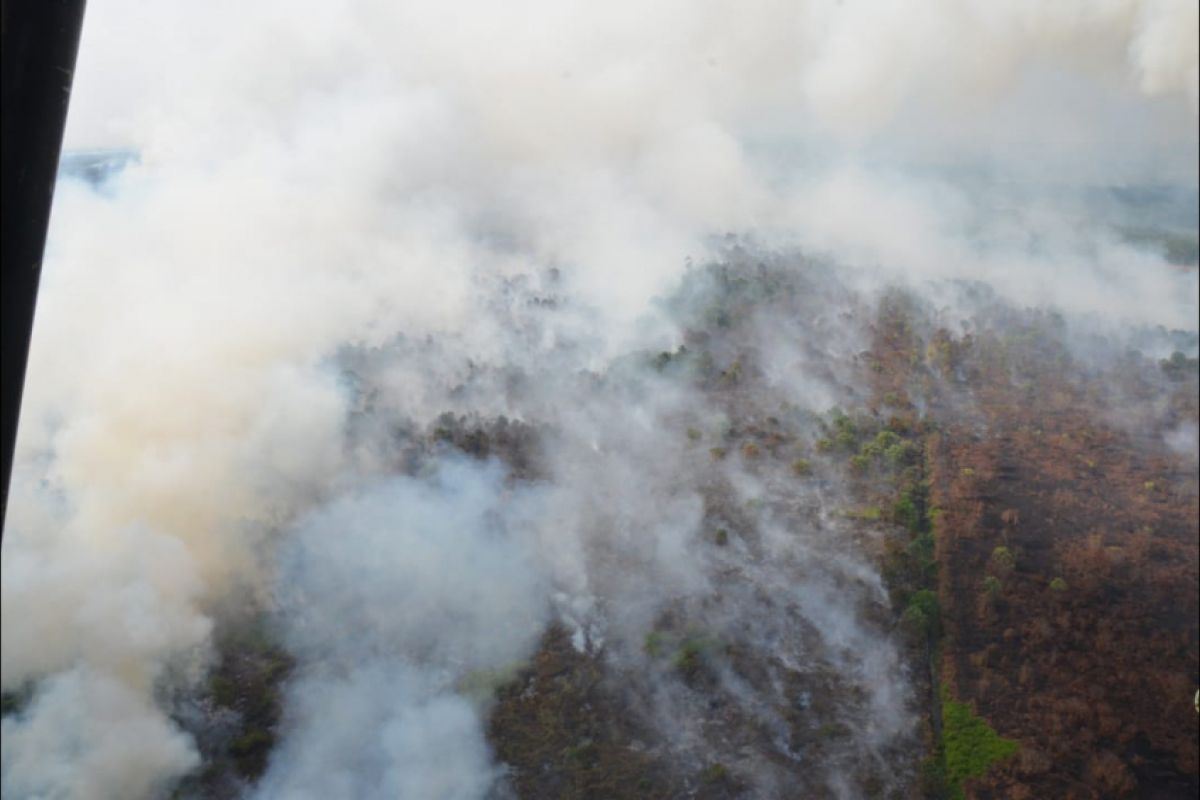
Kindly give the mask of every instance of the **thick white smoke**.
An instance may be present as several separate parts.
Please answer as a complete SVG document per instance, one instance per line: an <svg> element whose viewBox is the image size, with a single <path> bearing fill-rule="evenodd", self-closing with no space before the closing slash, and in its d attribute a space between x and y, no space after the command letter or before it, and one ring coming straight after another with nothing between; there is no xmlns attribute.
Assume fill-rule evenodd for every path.
<svg viewBox="0 0 1200 800"><path fill-rule="evenodd" d="M971 1L935 0L917 9L907 3L884 0L866 3L812 3L807 28L814 55L808 62L804 82L805 91L819 111L844 124L879 125L920 94L932 94L944 101L965 102L984 112L994 99L1017 83L1026 71L1048 62L1067 69L1084 70L1104 80L1130 84L1147 95L1178 93L1197 113L1197 5L1186 0L1134 0L1046 2L1027 0L1001 4Z"/></svg>
<svg viewBox="0 0 1200 800"><path fill-rule="evenodd" d="M286 736L259 791L265 797L482 796L496 776L477 713L452 688L461 674L521 659L552 612L582 637L637 637L665 598L703 592L712 566L694 548L702 501L680 487L678 466L694 460L663 427L684 413L719 428L720 410L695 409L665 386L626 395L612 387L594 396L572 377L635 348L676 345L677 332L654 304L717 234L754 231L765 243L813 247L855 265L863 286L963 277L990 281L1006 298L1173 327L1194 321L1197 278L1046 202L990 215L940 168L980 161L1000 175L1038 175L1058 183L1141 180L1196 187L1197 5L1189 0L1018 3L782 2L555 3L223 2L93 4L86 19L66 145L132 147L142 158L99 193L69 180L59 185L31 356L3 556L3 689L33 688L29 706L4 721L3 791L15 797L154 798L199 761L193 744L168 715L161 693L204 674L217 604L246 585L274 605L301 666L289 690ZM478 411L535 417L552 425L548 488L510 499L501 474L471 467L387 483L387 445L349 437L357 399L335 362L342 347L394 347L399 335L413 348L382 374L380 404L419 422L471 402ZM873 649L845 605L815 583L800 604L820 609L859 651L869 680L892 669L890 648ZM535 367L543 385L512 398L489 384L467 399L453 393L467 365ZM525 328L497 287L519 276L560 297L559 312ZM803 358L766 341L774 381L822 404L837 392L792 370ZM747 497L771 495L756 479L739 483ZM870 702L886 707L888 685Z"/></svg>
<svg viewBox="0 0 1200 800"><path fill-rule="evenodd" d="M513 515L505 506L531 500L504 492L499 468L452 462L427 479L391 480L338 500L304 520L280 547L276 589L286 644L301 660L303 675L290 686L286 742L258 791L263 798L371 797L376 796L468 798L482 796L494 776L480 720L468 701L455 694L455 683L472 673L523 659L546 622L548 607L530 540L523 529L507 529L502 523Z"/></svg>
<svg viewBox="0 0 1200 800"><path fill-rule="evenodd" d="M296 732L284 742L255 797L303 800L336 797L423 797L468 800L485 796L499 774L493 765L477 712L467 700L396 664L370 662L356 665L343 672L317 672L292 684L289 710Z"/></svg>
<svg viewBox="0 0 1200 800"><path fill-rule="evenodd" d="M3 721L4 792L12 797L110 798L159 796L180 775L198 766L199 760L188 737L168 722L147 695L106 674L79 665L45 680L23 719Z"/></svg>

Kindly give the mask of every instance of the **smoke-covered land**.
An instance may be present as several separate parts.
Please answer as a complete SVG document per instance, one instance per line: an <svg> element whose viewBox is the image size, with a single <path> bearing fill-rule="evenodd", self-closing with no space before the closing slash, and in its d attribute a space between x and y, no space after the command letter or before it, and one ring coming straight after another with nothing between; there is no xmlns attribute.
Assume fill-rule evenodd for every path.
<svg viewBox="0 0 1200 800"><path fill-rule="evenodd" d="M744 2L437 4L347 2L92 3L85 26L39 299L2 555L3 796L46 800L708 798L1193 798L1200 789L1196 697L1200 667L1197 7L1194 0L1086 2Z"/></svg>

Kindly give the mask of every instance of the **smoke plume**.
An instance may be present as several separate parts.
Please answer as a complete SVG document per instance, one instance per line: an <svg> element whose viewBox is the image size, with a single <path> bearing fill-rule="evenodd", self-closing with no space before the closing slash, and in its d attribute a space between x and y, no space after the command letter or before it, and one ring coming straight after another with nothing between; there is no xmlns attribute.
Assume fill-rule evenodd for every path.
<svg viewBox="0 0 1200 800"><path fill-rule="evenodd" d="M3 722L3 791L16 797L145 799L165 796L203 760L177 704L204 691L217 628L261 616L297 664L285 686L281 738L250 798L478 798L505 791L505 772L485 738L488 702L463 688L528 660L549 624L566 629L579 652L607 659L674 759L702 765L715 739L687 688L646 654L648 635L700 640L670 620L688 618L734 655L711 666L724 697L770 736L769 757L732 766L764 796L787 794L788 769L814 770L841 797L860 793L848 764L879 763L913 740L909 685L893 635L877 621L888 600L868 541L856 541L835 509L848 501L834 478L800 492L750 450L710 454L720 437L748 421L812 448L819 415L864 393L845 367L862 348L862 315L891 286L918 290L950 320L978 308L963 282L985 285L999 302L1060 309L1073 329L1196 328L1198 276L1121 227L1105 187L1168 187L1194 199L1197 180L1197 7L1194 0L963 2L741 2L440 4L398 2L118 3L88 8L67 133L67 149L119 147L139 156L98 188L66 175L59 182L36 319L3 552L3 688L29 699ZM858 705L836 710L856 732L819 767L790 751L778 703L807 707L785 677L794 672L852 690ZM773 293L753 316L727 323L758 362L694 365L695 334L739 284L702 264L759 264ZM450 453L462 419L474 420L511 451L473 460ZM700 392L680 375L754 370L762 393ZM739 677L737 653L761 654L762 681ZM1172 433L1171 447L1195 450L1195 426Z"/></svg>

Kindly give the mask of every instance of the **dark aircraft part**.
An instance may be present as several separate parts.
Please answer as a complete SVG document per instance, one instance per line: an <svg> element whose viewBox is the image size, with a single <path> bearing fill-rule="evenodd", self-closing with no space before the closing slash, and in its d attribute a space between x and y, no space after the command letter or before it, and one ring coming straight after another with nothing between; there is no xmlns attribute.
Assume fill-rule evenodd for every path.
<svg viewBox="0 0 1200 800"><path fill-rule="evenodd" d="M0 6L0 51L2 55L2 116L0 122L2 137L2 212L0 269L3 274L2 301L3 439L3 495L0 501L0 518L5 519L19 413L44 246L85 5L84 0L4 0Z"/></svg>

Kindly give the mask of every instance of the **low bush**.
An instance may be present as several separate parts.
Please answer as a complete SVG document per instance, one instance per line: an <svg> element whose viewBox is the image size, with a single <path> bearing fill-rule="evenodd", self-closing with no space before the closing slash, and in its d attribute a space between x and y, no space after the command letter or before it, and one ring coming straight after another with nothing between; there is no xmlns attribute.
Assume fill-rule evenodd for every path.
<svg viewBox="0 0 1200 800"><path fill-rule="evenodd" d="M952 798L965 798L963 785L967 780L984 775L994 763L1014 755L1019 749L1018 742L1000 737L984 719L976 715L970 706L952 699L947 687L943 685L941 689L942 701L943 741L946 779L950 786Z"/></svg>

